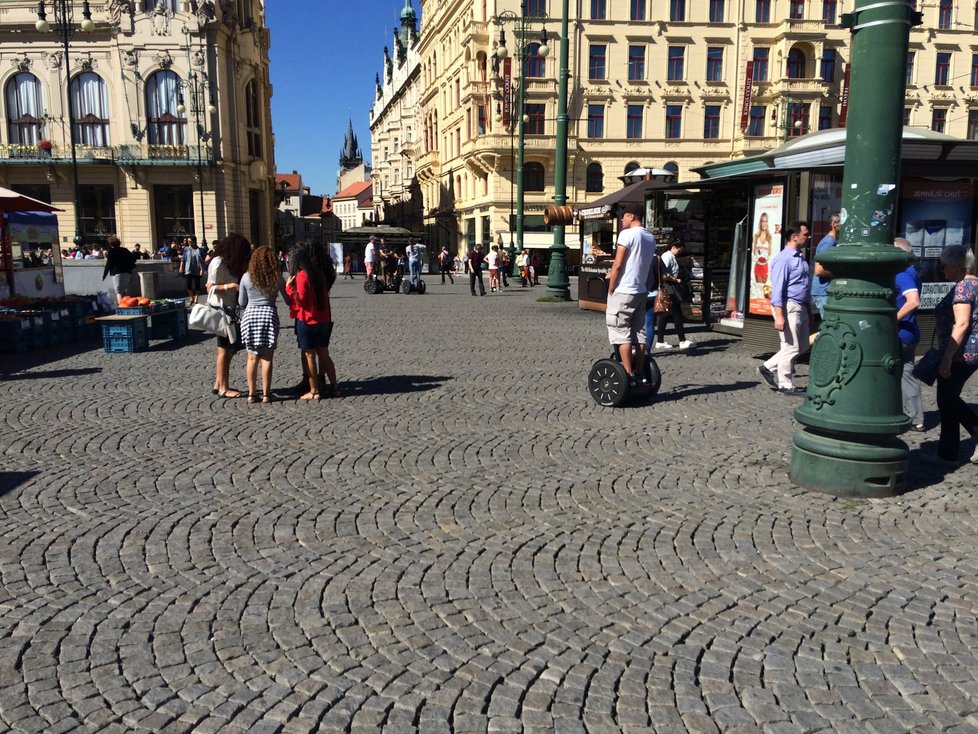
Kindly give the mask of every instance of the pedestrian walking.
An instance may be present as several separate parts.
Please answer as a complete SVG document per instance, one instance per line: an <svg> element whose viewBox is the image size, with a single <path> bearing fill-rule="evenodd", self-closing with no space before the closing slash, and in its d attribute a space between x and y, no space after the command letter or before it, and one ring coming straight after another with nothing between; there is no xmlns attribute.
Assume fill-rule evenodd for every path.
<svg viewBox="0 0 978 734"><path fill-rule="evenodd" d="M201 280L204 269L204 259L195 239L193 239L188 247L183 250L181 268L185 278L188 296L191 305L196 304L201 290Z"/></svg>
<svg viewBox="0 0 978 734"><path fill-rule="evenodd" d="M454 284L454 280L452 272L453 258L446 245L443 245L438 255L438 259L441 276L441 283L444 284L446 275L453 286Z"/></svg>
<svg viewBox="0 0 978 734"><path fill-rule="evenodd" d="M647 338L645 320L647 294L650 290L650 272L655 261L656 239L643 227L644 205L629 205L623 214L615 254L615 259L608 277L608 296L606 312L606 323L610 343L619 353L622 365L633 384L642 379L646 358L645 354ZM633 344L635 349L634 362L632 356Z"/></svg>
<svg viewBox="0 0 978 734"><path fill-rule="evenodd" d="M476 296L476 283L478 283L479 289L478 295L485 296L486 292L482 276L482 271L483 257L481 245L476 245L474 249L467 254L467 261L469 273L470 287L471 295Z"/></svg>
<svg viewBox="0 0 978 734"><path fill-rule="evenodd" d="M805 392L795 387L792 381L796 362L799 356L810 348L809 337L813 317L810 300L811 282L809 267L804 251L810 232L806 223L798 221L793 223L783 232L784 248L771 262L771 302L774 324L779 336L780 349L757 370L766 384L783 395L801 395Z"/></svg>
<svg viewBox="0 0 978 734"><path fill-rule="evenodd" d="M542 260L538 254L533 254L530 259L530 265L531 285L534 286L539 285L539 277L542 266Z"/></svg>
<svg viewBox="0 0 978 734"><path fill-rule="evenodd" d="M353 279L352 268L352 257L350 253L346 253L343 260L344 279Z"/></svg>
<svg viewBox="0 0 978 734"><path fill-rule="evenodd" d="M683 280L680 276L680 267L678 259L682 254L685 246L681 240L673 240L666 251L661 254L661 270L662 280L659 284L658 288L664 288L670 297L670 311L656 315L656 335L655 348L662 350L672 349L672 345L665 341L665 331L667 323L672 318L679 341L678 346L680 350L685 350L692 346L693 342L686 338L682 305L685 299Z"/></svg>
<svg viewBox="0 0 978 734"><path fill-rule="evenodd" d="M333 325L330 306L329 292L335 280L335 269L324 248L316 243L300 249L297 255L297 272L287 280L286 291L291 300L296 314L296 330L298 345L302 352L310 391L300 396L300 400L320 401L320 383L328 379L333 398L340 396L335 367L329 352L329 347Z"/></svg>
<svg viewBox="0 0 978 734"><path fill-rule="evenodd" d="M249 403L258 403L257 380L260 365L263 391L261 403L271 403L272 397L273 358L277 344L280 328L277 306L277 299L280 292L284 292L284 281L274 252L266 246L257 248L252 254L247 272L242 276L238 293L238 305L243 311L240 331L241 341L247 352L246 375Z"/></svg>
<svg viewBox="0 0 978 734"><path fill-rule="evenodd" d="M516 266L518 270L522 287L527 287L530 285L529 264L529 257L528 252L525 248L517 255L516 262Z"/></svg>
<svg viewBox="0 0 978 734"><path fill-rule="evenodd" d="M247 239L240 235L232 233L217 242L213 250L213 256L208 267L207 280L205 287L209 300L212 289L218 303L225 309L232 311L237 308L239 283L241 278L247 270L251 252L251 246ZM242 393L229 387L229 371L233 345L227 336L217 336L216 376L212 392L223 398L238 398Z"/></svg>
<svg viewBox="0 0 978 734"><path fill-rule="evenodd" d="M920 304L921 277L913 262L905 270L897 274L895 281L898 333L901 346L901 356L903 364L901 383L903 411L912 421L911 429L920 432L925 430L920 381L913 375L915 363L915 351L921 337L916 315ZM912 255L912 247L909 241L904 238L897 238L894 242L894 246Z"/></svg>
<svg viewBox="0 0 978 734"><path fill-rule="evenodd" d="M488 272L490 292L495 292L500 289L499 270L499 254L497 245L492 245L486 259L486 263L488 267Z"/></svg>
<svg viewBox="0 0 978 734"><path fill-rule="evenodd" d="M500 266L500 276L502 283L502 287L507 288L509 287L508 277L512 265L512 261L508 253L504 248L500 248L500 258L499 262Z"/></svg>
<svg viewBox="0 0 978 734"><path fill-rule="evenodd" d="M133 273L136 262L136 254L121 246L121 241L116 235L110 235L107 240L109 247L103 272L103 281L107 276L112 276L113 289L116 296L116 303L121 298L129 295Z"/></svg>
<svg viewBox="0 0 978 734"><path fill-rule="evenodd" d="M831 273L817 261L817 256L837 245L841 224L841 215L838 211L829 216L829 232L819 242L815 251L816 260L814 264L814 276L812 280L811 296L812 306L818 313L821 319L824 319L824 309L827 302L827 289L831 279Z"/></svg>

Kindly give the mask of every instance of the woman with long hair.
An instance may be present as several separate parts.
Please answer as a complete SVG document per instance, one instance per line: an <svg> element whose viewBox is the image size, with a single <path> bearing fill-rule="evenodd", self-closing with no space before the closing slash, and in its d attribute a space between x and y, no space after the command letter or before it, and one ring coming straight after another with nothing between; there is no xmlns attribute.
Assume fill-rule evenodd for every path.
<svg viewBox="0 0 978 734"><path fill-rule="evenodd" d="M208 266L207 281L205 285L209 300L212 292L220 304L226 309L232 310L236 308L239 282L247 269L251 252L251 247L247 239L240 235L232 233L217 242L213 252L213 257ZM240 392L229 387L229 371L232 352L232 344L226 336L217 336L216 375L212 392L223 398L240 398Z"/></svg>
<svg viewBox="0 0 978 734"><path fill-rule="evenodd" d="M762 212L759 218L758 229L753 238L753 246L755 259L754 274L755 282L762 284L767 283L769 272L769 260L773 243L773 239L769 230L768 213Z"/></svg>
<svg viewBox="0 0 978 734"><path fill-rule="evenodd" d="M335 280L335 270L324 247L318 244L310 244L299 249L296 254L297 273L287 281L286 290L296 316L296 330L298 345L303 354L309 387L309 392L302 395L299 400L320 400L319 384L323 375L328 378L333 398L339 395L335 368L328 349L333 326L329 297L329 291Z"/></svg>
<svg viewBox="0 0 978 734"><path fill-rule="evenodd" d="M246 377L248 388L248 403L258 402L257 387L257 376L259 364L261 365L263 392L262 403L272 402L272 383L273 359L280 328L277 307L278 292L284 292L284 284L276 255L268 246L260 246L252 254L248 268L241 280L237 304L244 310L241 322L241 341L247 352Z"/></svg>

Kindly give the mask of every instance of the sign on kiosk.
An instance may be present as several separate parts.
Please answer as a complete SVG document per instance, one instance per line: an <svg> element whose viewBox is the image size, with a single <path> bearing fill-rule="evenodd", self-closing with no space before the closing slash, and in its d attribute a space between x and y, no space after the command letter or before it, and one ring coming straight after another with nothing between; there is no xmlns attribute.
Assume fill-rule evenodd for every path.
<svg viewBox="0 0 978 734"><path fill-rule="evenodd" d="M781 233L783 210L784 186L779 184L755 186L754 190L753 221L752 233L749 302L749 312L754 315L771 316L770 293L770 261L781 251Z"/></svg>

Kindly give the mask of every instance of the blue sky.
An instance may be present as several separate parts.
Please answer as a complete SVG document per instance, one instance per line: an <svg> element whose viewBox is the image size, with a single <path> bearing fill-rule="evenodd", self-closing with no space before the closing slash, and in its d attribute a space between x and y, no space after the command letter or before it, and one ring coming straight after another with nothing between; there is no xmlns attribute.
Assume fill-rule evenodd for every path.
<svg viewBox="0 0 978 734"><path fill-rule="evenodd" d="M276 165L279 172L298 171L314 194L334 194L339 157L348 121L352 116L354 129L366 159L370 159L369 110L374 98L374 76L382 70L384 45L392 46L392 36L405 0L272 0L266 3L266 21L271 33L270 72L274 91L272 107ZM414 0L414 11L420 14L420 2Z"/></svg>

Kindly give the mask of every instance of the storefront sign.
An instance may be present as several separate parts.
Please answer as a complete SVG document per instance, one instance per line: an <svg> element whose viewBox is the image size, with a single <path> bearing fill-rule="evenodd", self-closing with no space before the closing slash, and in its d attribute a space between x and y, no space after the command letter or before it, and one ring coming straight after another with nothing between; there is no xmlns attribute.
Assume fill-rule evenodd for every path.
<svg viewBox="0 0 978 734"><path fill-rule="evenodd" d="M784 188L782 184L756 186L754 190L753 221L751 253L749 313L766 317L771 315L770 296L770 261L781 251L781 228L782 224Z"/></svg>
<svg viewBox="0 0 978 734"><path fill-rule="evenodd" d="M511 62L511 58L506 58L503 62L503 127L510 127L512 96L512 83Z"/></svg>
<svg viewBox="0 0 978 734"><path fill-rule="evenodd" d="M847 63L845 66L843 84L841 103L839 122L840 127L845 127L846 123L849 101L850 75L851 65Z"/></svg>
<svg viewBox="0 0 978 734"><path fill-rule="evenodd" d="M581 208L578 212L578 219L584 220L595 219L612 219L612 206L606 205L605 206L595 207L589 207Z"/></svg>
<svg viewBox="0 0 978 734"><path fill-rule="evenodd" d="M750 110L752 97L752 91L754 60L749 60L746 65L746 70L740 127L741 131L746 131L749 125Z"/></svg>
<svg viewBox="0 0 978 734"><path fill-rule="evenodd" d="M952 282L942 282L923 283L920 295L920 310L933 310L936 306L956 284Z"/></svg>

